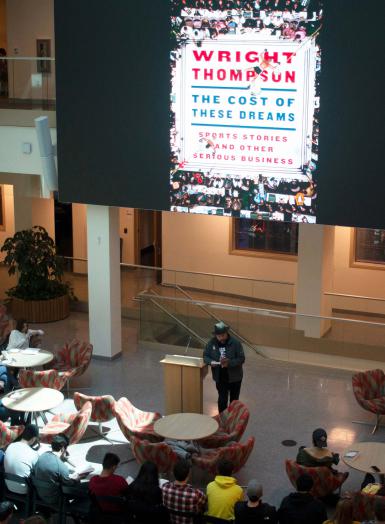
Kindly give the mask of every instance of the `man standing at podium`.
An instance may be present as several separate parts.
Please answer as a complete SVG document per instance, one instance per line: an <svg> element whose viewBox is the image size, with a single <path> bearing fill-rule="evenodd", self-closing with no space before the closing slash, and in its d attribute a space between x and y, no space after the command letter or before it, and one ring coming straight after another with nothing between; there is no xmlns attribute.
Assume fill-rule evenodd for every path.
<svg viewBox="0 0 385 524"><path fill-rule="evenodd" d="M219 412L224 411L230 403L234 400L238 400L240 392L243 374L243 370L242 366L245 361L244 351L241 343L230 335L228 326L223 322L218 322L214 327L213 337L206 346L204 353L204 360L205 364L210 365L212 370L212 375L215 382L218 393L218 408Z"/></svg>

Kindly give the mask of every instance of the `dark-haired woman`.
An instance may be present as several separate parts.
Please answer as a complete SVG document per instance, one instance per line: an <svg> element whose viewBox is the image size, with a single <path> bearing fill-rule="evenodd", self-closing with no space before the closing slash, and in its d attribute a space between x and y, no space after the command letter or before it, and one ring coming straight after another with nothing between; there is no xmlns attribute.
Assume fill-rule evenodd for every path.
<svg viewBox="0 0 385 524"><path fill-rule="evenodd" d="M157 466L153 463L148 461L142 464L138 473L134 481L129 485L128 504L128 510L131 516L135 518L135 522L140 523L155 522L161 524L169 523L168 512L164 507L162 503L162 492L159 483L159 475Z"/></svg>

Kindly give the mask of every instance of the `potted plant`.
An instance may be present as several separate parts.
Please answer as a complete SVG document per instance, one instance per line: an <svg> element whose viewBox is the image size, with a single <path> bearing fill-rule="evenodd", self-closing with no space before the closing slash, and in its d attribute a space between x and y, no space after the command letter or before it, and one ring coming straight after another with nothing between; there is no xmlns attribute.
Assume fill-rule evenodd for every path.
<svg viewBox="0 0 385 524"><path fill-rule="evenodd" d="M11 299L11 310L14 318L24 318L30 322L49 322L64 319L69 315L69 300L73 295L72 290L68 282L63 282L62 277L64 272L61 260L57 257L55 243L42 226L35 226L31 229L17 232L14 236L6 239L0 251L6 253L4 263L8 268L8 274L13 276L16 272L19 276L17 285L6 292Z"/></svg>

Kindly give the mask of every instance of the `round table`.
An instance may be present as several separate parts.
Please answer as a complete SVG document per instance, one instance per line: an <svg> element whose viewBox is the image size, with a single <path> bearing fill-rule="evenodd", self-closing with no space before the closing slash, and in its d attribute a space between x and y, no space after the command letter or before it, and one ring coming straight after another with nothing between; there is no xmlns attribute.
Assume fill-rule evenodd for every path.
<svg viewBox="0 0 385 524"><path fill-rule="evenodd" d="M15 351L16 350L7 350L8 358L0 361L0 365L16 368L30 368L42 366L52 361L54 357L53 353L49 351L40 349L37 353L35 348L27 348L27 349Z"/></svg>
<svg viewBox="0 0 385 524"><path fill-rule="evenodd" d="M32 418L34 418L36 423L38 415L42 418L45 423L48 423L44 413L46 411L55 408L63 402L65 396L59 391L51 388L37 387L33 387L16 390L9 393L2 398L2 402L5 407L11 410L31 413Z"/></svg>
<svg viewBox="0 0 385 524"><path fill-rule="evenodd" d="M211 417L207 415L192 413L179 413L166 416L156 421L154 425L154 429L156 433L165 438L177 440L198 440L210 436L216 432L218 428L218 422Z"/></svg>
<svg viewBox="0 0 385 524"><path fill-rule="evenodd" d="M348 449L344 450L342 457L343 461L350 467L363 472L375 474L376 473L371 466L377 466L381 473L385 474L385 443L379 442L361 442L352 444ZM359 451L358 455L352 458L346 457L346 453L350 451Z"/></svg>

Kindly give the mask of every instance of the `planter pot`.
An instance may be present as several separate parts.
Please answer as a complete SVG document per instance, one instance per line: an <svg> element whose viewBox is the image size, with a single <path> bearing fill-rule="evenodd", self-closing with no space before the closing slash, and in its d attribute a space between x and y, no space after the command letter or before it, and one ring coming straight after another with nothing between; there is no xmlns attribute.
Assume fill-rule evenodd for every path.
<svg viewBox="0 0 385 524"><path fill-rule="evenodd" d="M25 300L13 297L12 299L11 306L12 315L14 319L22 318L26 319L27 322L40 323L52 322L64 319L69 316L70 311L69 304L69 299L68 294L54 299L31 301Z"/></svg>

